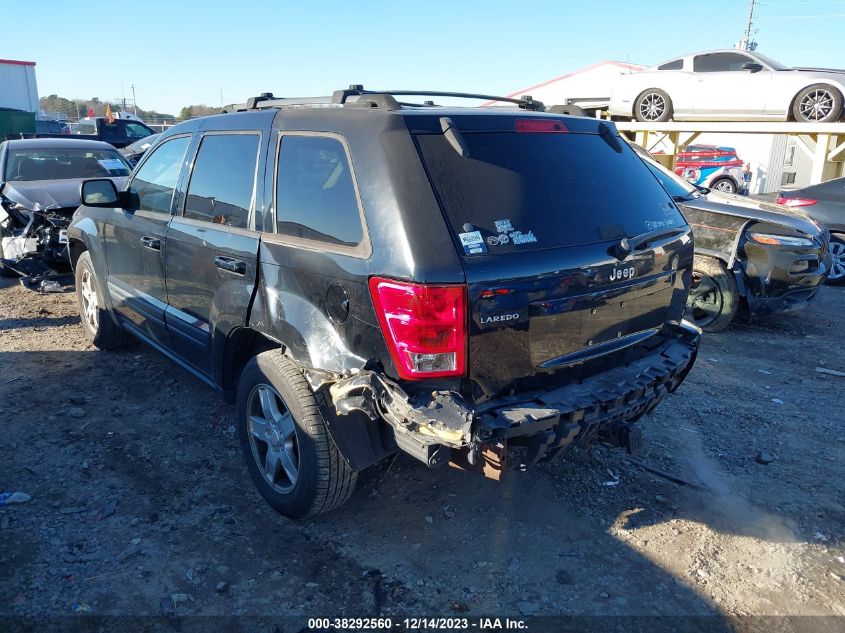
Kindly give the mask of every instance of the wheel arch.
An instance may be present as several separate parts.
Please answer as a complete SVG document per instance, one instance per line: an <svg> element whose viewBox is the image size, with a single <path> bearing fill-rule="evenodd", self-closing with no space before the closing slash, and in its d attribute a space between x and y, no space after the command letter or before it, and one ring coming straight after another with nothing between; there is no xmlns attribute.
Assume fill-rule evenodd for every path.
<svg viewBox="0 0 845 633"><path fill-rule="evenodd" d="M261 353L275 349L286 349L283 344L249 327L240 327L232 330L226 338L225 343L216 360L215 365L220 368L221 375L220 379L225 401L231 404L235 402L238 382L245 367L250 360Z"/></svg>

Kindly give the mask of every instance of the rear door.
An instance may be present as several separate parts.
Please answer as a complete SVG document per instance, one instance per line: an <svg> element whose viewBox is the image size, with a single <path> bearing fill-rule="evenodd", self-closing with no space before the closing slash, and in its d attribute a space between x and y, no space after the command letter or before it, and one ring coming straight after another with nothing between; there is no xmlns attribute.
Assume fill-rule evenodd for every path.
<svg viewBox="0 0 845 633"><path fill-rule="evenodd" d="M492 393L517 380L545 370L550 371L630 346L656 333L668 319L681 319L686 293L682 271L691 265L692 245L684 218L664 190L629 146L607 129L612 136L562 130L539 133L543 125L528 124L520 131L463 133L468 155L462 156L443 134L419 134L415 136L434 188L464 258L470 305L469 376ZM621 259L613 254L623 238L650 233L660 236ZM598 130L596 122L582 123L561 119L586 130Z"/></svg>
<svg viewBox="0 0 845 633"><path fill-rule="evenodd" d="M204 132L201 136L184 196L178 205L180 212L172 221L167 237L167 255L165 259L168 303L166 321L176 352L198 370L211 376L211 347L215 336L227 337L232 327L244 324L256 277L256 266L260 237L254 223L258 174L263 172L266 139L257 131Z"/></svg>
<svg viewBox="0 0 845 633"><path fill-rule="evenodd" d="M114 222L104 228L105 245L108 270L108 289L117 312L128 320L154 341L168 347L169 341L164 320L167 299L164 264L166 235L171 216L175 189L191 139L191 135L182 135L166 140L155 149L132 176L127 189L133 193L137 208L115 210Z"/></svg>

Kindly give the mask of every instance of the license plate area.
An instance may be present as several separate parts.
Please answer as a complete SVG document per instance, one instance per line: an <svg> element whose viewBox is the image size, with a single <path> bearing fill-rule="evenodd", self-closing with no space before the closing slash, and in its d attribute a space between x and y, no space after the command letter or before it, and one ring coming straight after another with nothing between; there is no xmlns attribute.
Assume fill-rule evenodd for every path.
<svg viewBox="0 0 845 633"><path fill-rule="evenodd" d="M673 291L672 274L630 286L570 297L533 303L530 307L529 339L532 363L536 366L547 365L549 361L640 332L661 327L666 320L671 304Z"/></svg>

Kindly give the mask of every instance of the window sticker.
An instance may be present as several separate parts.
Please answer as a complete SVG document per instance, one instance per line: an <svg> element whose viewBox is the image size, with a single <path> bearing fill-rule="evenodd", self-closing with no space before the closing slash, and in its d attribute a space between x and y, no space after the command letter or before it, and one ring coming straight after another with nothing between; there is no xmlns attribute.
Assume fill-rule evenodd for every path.
<svg viewBox="0 0 845 633"><path fill-rule="evenodd" d="M510 219L503 219L499 220L494 221L497 233L508 233L514 230Z"/></svg>
<svg viewBox="0 0 845 633"><path fill-rule="evenodd" d="M468 232L460 233L459 237L464 250L467 255L485 253L487 250L482 236L480 231L477 230Z"/></svg>
<svg viewBox="0 0 845 633"><path fill-rule="evenodd" d="M514 228L510 219L505 219L494 220L495 229L498 235L491 235L486 238L486 243L490 246L506 245L510 243L517 245L532 243L536 243L538 240L531 230L525 232Z"/></svg>
<svg viewBox="0 0 845 633"><path fill-rule="evenodd" d="M98 161L101 166L105 169L110 171L115 170L125 170L126 168L125 164L118 159L99 159Z"/></svg>

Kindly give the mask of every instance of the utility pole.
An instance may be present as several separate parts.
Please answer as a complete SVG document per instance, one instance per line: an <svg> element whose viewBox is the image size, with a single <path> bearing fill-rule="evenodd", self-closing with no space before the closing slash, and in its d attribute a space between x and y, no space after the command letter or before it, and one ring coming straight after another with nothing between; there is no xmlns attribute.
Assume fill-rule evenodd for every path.
<svg viewBox="0 0 845 633"><path fill-rule="evenodd" d="M748 13L745 30L742 38L736 48L743 50L750 50L752 51L756 49L756 42L751 41L753 22L753 17L756 0L749 0Z"/></svg>
<svg viewBox="0 0 845 633"><path fill-rule="evenodd" d="M131 87L132 92L133 110L134 113L137 117L137 105L134 82L130 87Z"/></svg>

